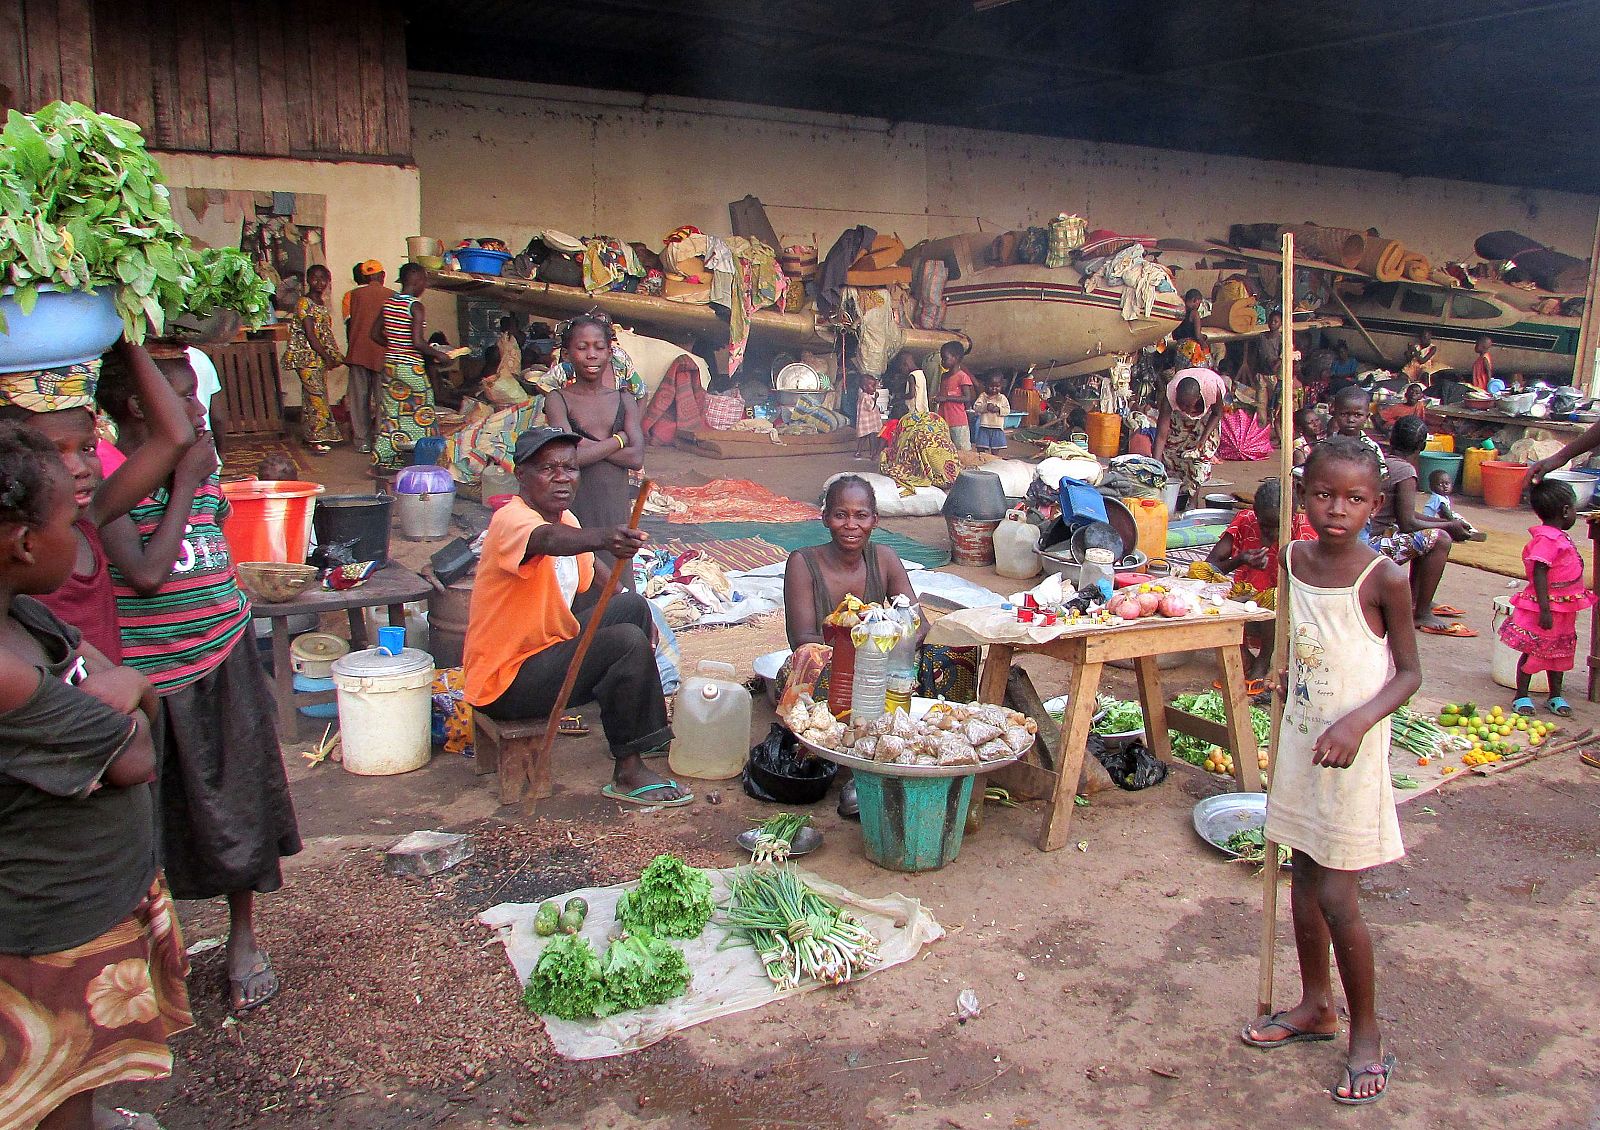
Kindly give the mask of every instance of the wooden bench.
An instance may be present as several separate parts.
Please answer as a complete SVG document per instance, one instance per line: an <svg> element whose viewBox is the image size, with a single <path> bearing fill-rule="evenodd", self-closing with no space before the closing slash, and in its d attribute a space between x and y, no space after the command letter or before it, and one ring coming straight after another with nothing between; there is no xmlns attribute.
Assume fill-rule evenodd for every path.
<svg viewBox="0 0 1600 1130"><path fill-rule="evenodd" d="M553 794L550 757L537 757L547 726L547 718L498 721L479 711L474 711L475 774L482 775L497 772L500 804L505 805L521 804L528 808L535 801L548 798Z"/></svg>
<svg viewBox="0 0 1600 1130"><path fill-rule="evenodd" d="M285 434L276 341L247 341L201 347L216 366L220 380L225 435L243 437L277 437Z"/></svg>

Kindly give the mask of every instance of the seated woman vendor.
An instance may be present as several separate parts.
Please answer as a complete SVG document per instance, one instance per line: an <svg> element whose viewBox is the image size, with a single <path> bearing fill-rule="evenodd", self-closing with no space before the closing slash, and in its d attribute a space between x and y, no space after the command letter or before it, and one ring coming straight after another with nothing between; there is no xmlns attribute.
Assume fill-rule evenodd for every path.
<svg viewBox="0 0 1600 1130"><path fill-rule="evenodd" d="M593 612L593 601L583 599L603 585L609 570L594 555L605 550L626 567L648 536L625 525L585 530L569 512L581 474L577 461L578 435L542 426L526 431L513 451L520 493L492 517L484 541L470 608L464 651L465 700L498 721L546 716L577 653L578 638ZM642 755L664 749L673 737L651 641L652 619L647 600L633 593L619 591L610 602L578 671L570 705L598 701L603 729L615 764L612 781L601 792L614 800L643 805L679 806L691 802L691 794L646 768Z"/></svg>

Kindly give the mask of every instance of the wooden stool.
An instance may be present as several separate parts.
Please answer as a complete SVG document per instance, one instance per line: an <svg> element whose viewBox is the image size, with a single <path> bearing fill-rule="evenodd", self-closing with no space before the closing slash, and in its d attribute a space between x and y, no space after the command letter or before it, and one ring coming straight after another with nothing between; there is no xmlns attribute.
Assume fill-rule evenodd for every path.
<svg viewBox="0 0 1600 1130"><path fill-rule="evenodd" d="M545 718L498 721L479 711L474 711L475 772L480 775L497 772L500 804L507 805L529 802L550 797L553 793L549 759L537 756L548 722Z"/></svg>

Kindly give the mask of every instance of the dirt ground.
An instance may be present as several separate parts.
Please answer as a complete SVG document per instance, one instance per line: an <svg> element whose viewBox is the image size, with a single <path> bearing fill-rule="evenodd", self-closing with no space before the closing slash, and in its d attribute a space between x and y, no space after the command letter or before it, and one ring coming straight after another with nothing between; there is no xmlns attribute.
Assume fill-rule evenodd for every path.
<svg viewBox="0 0 1600 1130"><path fill-rule="evenodd" d="M118 1103L157 1112L166 1127L713 1127L1052 1127L1236 1125L1251 1121L1318 1126L1340 1116L1326 1094L1340 1071L1342 1043L1257 1052L1236 1039L1255 1009L1261 881L1250 868L1226 862L1192 832L1191 807L1227 784L1181 764L1163 785L1138 793L1099 793L1073 815L1072 847L1047 855L1033 848L1041 807L988 808L983 825L945 870L914 876L881 870L862 858L859 827L834 815L831 796L814 811L827 843L806 866L867 896L899 891L922 899L950 933L915 961L860 982L702 1025L629 1057L575 1064L555 1058L536 1020L522 1012L512 969L475 914L502 901L533 901L590 883L628 880L659 850L678 851L700 865L737 863L731 837L767 812L731 782L694 782L697 804L677 811L622 811L597 795L608 769L599 737L561 740L554 795L530 822L498 804L469 761L445 754L406 777L365 779L304 761L311 726L285 748L307 850L286 864L287 888L262 900L261 925L285 984L276 1001L236 1021L225 1016L220 948L199 953L191 982L198 1028L175 1041L178 1069L170 1083L117 1090ZM1430 1127L1484 1120L1523 1128L1597 1125L1597 1034L1587 991L1600 973L1593 937L1600 891L1600 774L1565 754L1493 778L1457 781L1400 809L1408 857L1367 875L1363 908L1376 933L1380 1013L1400 1068L1374 1125ZM1424 701L1510 701L1490 680L1489 604L1507 579L1453 566L1439 597L1467 609L1478 640L1423 638ZM650 472L668 485L739 476L806 499L839 464L805 459L718 461L652 450ZM422 882L384 876L380 849L417 827L472 832L479 854L453 872ZM783 643L780 621L682 634L685 658L731 658L748 675L750 658ZM220 939L227 923L220 904L183 906L188 941ZM1297 995L1283 887L1275 998L1284 1007ZM354 457L336 454L314 465L331 488L360 481ZM1209 685L1211 666L1194 661L1166 673L1170 694ZM1466 506L1467 517L1485 528L1523 530L1529 519ZM1218 477L1247 491L1267 464L1222 466ZM943 539L941 519L889 522L912 537ZM983 1012L963 1026L954 1016L957 992L975 989ZM1042 694L1057 693L1066 673L1032 667ZM1600 724L1600 709L1580 701L1575 725ZM758 698L751 736L763 735L772 715ZM976 581L1010 587L987 570L959 570ZM1115 673L1108 690L1132 693L1131 676ZM419 561L433 546L405 545L401 556Z"/></svg>

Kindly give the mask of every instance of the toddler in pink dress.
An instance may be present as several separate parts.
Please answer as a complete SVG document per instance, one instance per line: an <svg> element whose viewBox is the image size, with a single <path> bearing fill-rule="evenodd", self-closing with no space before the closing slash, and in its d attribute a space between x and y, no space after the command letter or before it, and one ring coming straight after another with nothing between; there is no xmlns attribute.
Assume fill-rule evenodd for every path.
<svg viewBox="0 0 1600 1130"><path fill-rule="evenodd" d="M1563 674L1573 667L1577 642L1576 623L1579 613L1595 605L1597 596L1583 585L1584 562L1567 532L1576 520L1576 497L1570 485L1546 478L1530 490L1530 502L1541 523L1533 527L1522 557L1530 584L1512 600L1512 615L1501 627L1500 640L1523 655L1517 667L1517 688L1513 708L1518 714L1531 715L1535 708L1529 692L1533 673L1546 672L1551 694L1547 708L1556 715L1567 716L1573 711L1562 695Z"/></svg>

